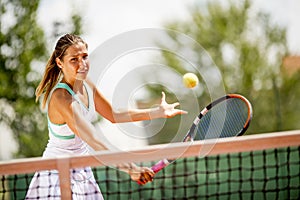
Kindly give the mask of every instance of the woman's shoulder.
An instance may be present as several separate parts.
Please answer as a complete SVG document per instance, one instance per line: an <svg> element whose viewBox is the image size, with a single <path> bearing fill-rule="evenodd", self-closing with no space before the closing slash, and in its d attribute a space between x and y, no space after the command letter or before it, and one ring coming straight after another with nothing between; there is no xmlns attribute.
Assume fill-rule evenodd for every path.
<svg viewBox="0 0 300 200"><path fill-rule="evenodd" d="M70 111L67 111L71 108L72 100L72 96L69 92L62 88L58 88L53 91L51 96L49 100L48 107L48 116L51 122L55 124L64 124L65 122L63 115L63 113L67 113Z"/></svg>
<svg viewBox="0 0 300 200"><path fill-rule="evenodd" d="M72 103L73 99L72 95L65 89L63 88L58 88L54 90L51 96L49 104L53 106L59 106L60 109L63 108L64 105L68 105L68 104Z"/></svg>

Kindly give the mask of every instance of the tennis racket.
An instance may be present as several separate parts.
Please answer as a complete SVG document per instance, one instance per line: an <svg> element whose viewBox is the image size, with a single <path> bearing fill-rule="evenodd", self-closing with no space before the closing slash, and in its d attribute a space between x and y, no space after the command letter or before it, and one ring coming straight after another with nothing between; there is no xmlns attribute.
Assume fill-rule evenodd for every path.
<svg viewBox="0 0 300 200"><path fill-rule="evenodd" d="M238 94L228 94L214 101L204 108L200 113L194 120L192 125L188 132L183 139L183 142L198 140L203 140L207 139L220 138L231 137L243 135L249 126L250 122L252 118L252 107L249 101L244 97ZM176 160L163 159L150 168L155 172L153 173L157 173L170 164ZM139 185L141 183L138 181Z"/></svg>

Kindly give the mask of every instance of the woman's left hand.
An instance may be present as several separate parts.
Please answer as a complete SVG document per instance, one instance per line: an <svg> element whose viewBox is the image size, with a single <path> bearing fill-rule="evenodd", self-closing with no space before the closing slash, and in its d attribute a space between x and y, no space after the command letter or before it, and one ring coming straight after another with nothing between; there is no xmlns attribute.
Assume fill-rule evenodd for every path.
<svg viewBox="0 0 300 200"><path fill-rule="evenodd" d="M172 104L168 104L165 99L165 94L166 93L162 92L162 96L161 101L159 108L159 111L161 111L163 116L162 117L166 118L170 118L180 114L187 114L187 111L182 110L178 109L175 108L180 105L179 102L174 103Z"/></svg>

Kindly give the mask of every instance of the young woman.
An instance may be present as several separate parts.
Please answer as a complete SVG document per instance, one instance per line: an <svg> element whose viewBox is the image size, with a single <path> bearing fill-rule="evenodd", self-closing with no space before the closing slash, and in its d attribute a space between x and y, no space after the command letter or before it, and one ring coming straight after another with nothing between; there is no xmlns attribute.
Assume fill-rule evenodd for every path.
<svg viewBox="0 0 300 200"><path fill-rule="evenodd" d="M88 47L87 43L78 36L71 34L66 34L59 39L53 52L46 66L44 75L36 91L36 101L43 95L42 107L47 107L47 113L49 132L49 141L42 157L53 157L64 154L75 155L81 155L88 154L88 145L96 151L107 150L106 146L96 136L97 132L91 122L94 119L96 112L113 123L127 122L149 120L156 118L167 118L187 112L175 108L180 103L168 104L165 100L165 94L162 93L161 103L157 108L145 109L130 109L126 111L118 112L114 110L108 101L95 86L94 84L87 80L87 76L89 69ZM60 199L59 177L55 170L49 171L37 172L32 180L25 199L47 198ZM71 187L73 199L83 198L86 199L102 199L102 195L93 175L90 166L82 169L75 169L71 170ZM117 166L122 170L128 173L134 181L140 180L144 184L152 180L154 174L150 168L136 166L134 163Z"/></svg>

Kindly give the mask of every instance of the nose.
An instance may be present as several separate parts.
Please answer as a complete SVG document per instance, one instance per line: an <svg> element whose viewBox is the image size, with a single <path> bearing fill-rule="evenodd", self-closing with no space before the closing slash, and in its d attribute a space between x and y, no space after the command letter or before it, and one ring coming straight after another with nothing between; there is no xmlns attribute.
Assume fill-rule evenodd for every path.
<svg viewBox="0 0 300 200"><path fill-rule="evenodd" d="M87 66L86 60L82 58L80 58L79 61L79 68L81 69L85 69Z"/></svg>

